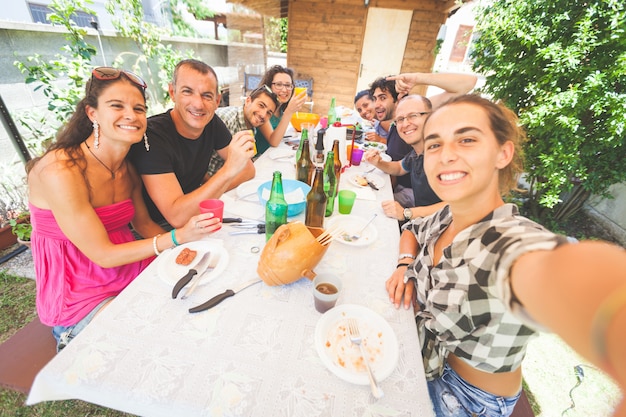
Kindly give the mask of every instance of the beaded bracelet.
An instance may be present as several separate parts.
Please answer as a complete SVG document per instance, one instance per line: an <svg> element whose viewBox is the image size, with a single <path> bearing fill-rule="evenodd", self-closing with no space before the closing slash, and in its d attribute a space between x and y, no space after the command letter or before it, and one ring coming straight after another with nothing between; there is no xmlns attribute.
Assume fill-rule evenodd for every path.
<svg viewBox="0 0 626 417"><path fill-rule="evenodd" d="M161 252L159 252L157 245L157 240L160 235L161 237L161 234L157 234L157 235L153 237L153 239L152 243L154 252L156 256L159 256Z"/></svg>
<svg viewBox="0 0 626 417"><path fill-rule="evenodd" d="M396 269L402 266L406 266L407 267L411 264L407 263L399 263L398 265L397 263Z"/></svg>
<svg viewBox="0 0 626 417"><path fill-rule="evenodd" d="M177 229L172 229L170 233L172 241L174 245L175 246L179 246L180 244L177 240L175 236L175 230Z"/></svg>

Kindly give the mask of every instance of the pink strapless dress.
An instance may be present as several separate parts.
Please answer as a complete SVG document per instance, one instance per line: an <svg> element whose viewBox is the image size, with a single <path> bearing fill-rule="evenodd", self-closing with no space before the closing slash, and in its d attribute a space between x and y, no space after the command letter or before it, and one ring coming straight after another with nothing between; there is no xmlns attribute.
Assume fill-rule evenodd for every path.
<svg viewBox="0 0 626 417"><path fill-rule="evenodd" d="M33 229L31 239L36 278L37 295L36 302L38 315L42 323L49 326L67 326L75 324L83 318L104 299L118 295L155 257L141 261L112 268L100 267L89 259L63 234L50 210L41 209L29 204ZM96 213L102 222L112 243L118 244L133 241L134 237L128 225L134 216L133 202L129 199L107 206L96 208Z"/></svg>

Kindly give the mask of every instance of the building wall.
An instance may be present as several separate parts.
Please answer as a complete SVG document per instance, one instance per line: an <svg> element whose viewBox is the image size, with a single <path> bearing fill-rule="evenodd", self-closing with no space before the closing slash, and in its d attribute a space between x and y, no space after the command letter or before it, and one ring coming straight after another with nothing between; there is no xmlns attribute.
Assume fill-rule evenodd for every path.
<svg viewBox="0 0 626 417"><path fill-rule="evenodd" d="M18 116L27 110L40 109L43 115L47 110L47 99L40 90L35 91L36 84L24 84L25 76L13 65L16 60L27 62L27 57L38 54L46 61L53 59L55 55L61 53L61 49L66 43L62 29L48 25L6 22L0 20L0 94L19 130L23 132L18 122ZM184 51L193 49L197 58L203 60L215 68L222 86L233 85L235 90L243 78L243 68L229 66L229 51L227 43L205 39L177 39L164 39L175 48ZM102 41L105 59L109 65L122 54L126 57L124 68L129 68L135 61L140 51L135 43L128 39L117 37L110 31L103 31ZM7 132L0 123L0 164L17 159L17 155ZM241 58L257 52L258 46L238 45L234 54ZM85 40L93 45L98 45L95 29L88 29L89 34ZM143 66L141 76L158 73L159 68ZM102 65L102 56L96 55L91 63L95 66Z"/></svg>
<svg viewBox="0 0 626 417"><path fill-rule="evenodd" d="M336 0L329 6L323 6L320 1L311 0L307 1L289 1L289 31L288 35L289 49L287 60L288 65L296 70L300 78L309 77L314 78L314 91L315 113L326 113L332 96L339 104L350 106L352 104L358 78L368 9L362 0ZM371 0L368 7L414 10L402 66L402 72L431 72L435 58L434 53L437 33L455 2L445 2L438 0L405 1L397 0ZM385 59L384 51L368 51L368 53L379 53L381 60ZM379 28L384 31L384 24ZM423 92L416 89L416 93Z"/></svg>

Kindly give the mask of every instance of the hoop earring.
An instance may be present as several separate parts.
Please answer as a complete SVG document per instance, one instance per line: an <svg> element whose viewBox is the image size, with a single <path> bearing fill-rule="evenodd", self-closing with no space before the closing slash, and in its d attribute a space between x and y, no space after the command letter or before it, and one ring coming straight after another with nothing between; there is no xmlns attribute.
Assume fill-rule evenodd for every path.
<svg viewBox="0 0 626 417"><path fill-rule="evenodd" d="M147 134L145 132L143 137L144 139L144 143L146 151L149 151L150 147L148 140Z"/></svg>
<svg viewBox="0 0 626 417"><path fill-rule="evenodd" d="M93 120L92 127L93 125L93 131L95 140L94 141L94 146L97 150L99 147L99 125L97 121L98 120Z"/></svg>

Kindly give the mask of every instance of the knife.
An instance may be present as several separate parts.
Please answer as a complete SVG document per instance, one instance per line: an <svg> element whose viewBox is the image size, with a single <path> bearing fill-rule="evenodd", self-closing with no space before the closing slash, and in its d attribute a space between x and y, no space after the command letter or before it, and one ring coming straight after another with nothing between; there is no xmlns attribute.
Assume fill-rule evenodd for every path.
<svg viewBox="0 0 626 417"><path fill-rule="evenodd" d="M203 311L211 308L217 305L227 298L228 298L245 289L262 281L260 278L255 278L255 279L248 281L233 289L229 289L220 294L215 296L206 302L202 304L195 307L189 309L189 313L195 313Z"/></svg>
<svg viewBox="0 0 626 417"><path fill-rule="evenodd" d="M240 223L244 220L241 218L233 218L225 217L222 219L222 223L226 224L227 223ZM255 192L256 194L256 191Z"/></svg>
<svg viewBox="0 0 626 417"><path fill-rule="evenodd" d="M379 188L367 178L365 177L364 177L367 183L371 188L375 190L379 190Z"/></svg>
<svg viewBox="0 0 626 417"><path fill-rule="evenodd" d="M175 299L178 295L182 288L186 286L192 279L196 275L201 275L210 266L211 251L205 253L195 267L190 269L187 274L178 280L174 287L172 291L172 298Z"/></svg>

